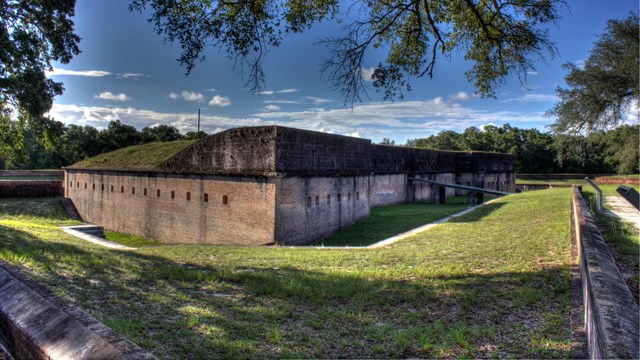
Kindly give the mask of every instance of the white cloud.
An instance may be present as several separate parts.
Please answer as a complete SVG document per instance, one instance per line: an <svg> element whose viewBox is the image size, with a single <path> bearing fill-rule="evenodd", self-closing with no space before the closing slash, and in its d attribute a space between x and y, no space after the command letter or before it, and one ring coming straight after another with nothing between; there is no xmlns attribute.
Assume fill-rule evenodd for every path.
<svg viewBox="0 0 640 360"><path fill-rule="evenodd" d="M99 94L100 95L95 95L94 98L98 99L114 101L118 101L123 102L133 100L130 98L125 94L124 93L114 94L108 91L106 91Z"/></svg>
<svg viewBox="0 0 640 360"><path fill-rule="evenodd" d="M263 91L259 91L255 94L260 95L273 95L275 92L271 90L265 90Z"/></svg>
<svg viewBox="0 0 640 360"><path fill-rule="evenodd" d="M191 91L182 91L181 95L184 100L187 101L203 102L204 101L204 97L202 94Z"/></svg>
<svg viewBox="0 0 640 360"><path fill-rule="evenodd" d="M290 100L281 100L275 99L277 100L264 100L263 103L268 104L300 104L300 101Z"/></svg>
<svg viewBox="0 0 640 360"><path fill-rule="evenodd" d="M461 131L470 126L478 126L490 123L537 123L549 123L543 112L493 111L479 110L461 106L459 103L446 101L439 97L426 101L382 102L357 105L348 109L324 109L316 108L299 111L273 111L260 113L251 115L266 122L270 120L282 125L341 134L353 134L357 132L361 137L373 139L392 136L401 143L408 138L427 136L443 130L456 130Z"/></svg>
<svg viewBox="0 0 640 360"><path fill-rule="evenodd" d="M539 72L530 70L531 71L527 71L527 75L534 76L540 75L539 74Z"/></svg>
<svg viewBox="0 0 640 360"><path fill-rule="evenodd" d="M227 106L231 105L231 101L230 98L222 96L216 95L210 100L208 104L214 106Z"/></svg>
<svg viewBox="0 0 640 360"><path fill-rule="evenodd" d="M516 98L512 98L504 100L504 102L529 103L538 102L556 102L558 99L555 94L546 94L528 93Z"/></svg>
<svg viewBox="0 0 640 360"><path fill-rule="evenodd" d="M117 76L117 78L128 79L135 79L137 80L142 77L148 77L151 75L147 75L140 73L118 73Z"/></svg>
<svg viewBox="0 0 640 360"><path fill-rule="evenodd" d="M459 101L463 101L470 100L473 96L466 93L467 92L461 91L454 94L449 95L449 99Z"/></svg>
<svg viewBox="0 0 640 360"><path fill-rule="evenodd" d="M317 97L307 96L306 95L306 99L310 100L312 103L317 105L320 104L329 103L334 101L331 100Z"/></svg>
<svg viewBox="0 0 640 360"><path fill-rule="evenodd" d="M184 133L197 130L197 115L193 113L164 113L148 110L129 107L85 106L62 104L54 104L49 114L53 118L66 124L90 125L99 129L106 128L109 122L117 119L126 124L134 126L139 129L150 126L161 124L174 126ZM265 125L269 124L257 118L234 118L202 114L201 119L201 128L208 133L218 132L232 127Z"/></svg>
<svg viewBox="0 0 640 360"><path fill-rule="evenodd" d="M107 76L113 74L110 72L98 70L86 70L78 71L55 68L52 68L54 70L46 72L46 76L61 76L65 75L72 76L98 77Z"/></svg>
<svg viewBox="0 0 640 360"><path fill-rule="evenodd" d="M202 128L209 133L239 126L253 126L278 124L284 126L345 135L354 135L378 141L385 137L393 137L399 144L409 138L425 137L443 130L461 131L470 126L478 127L489 124L501 125L508 122L514 126L523 127L540 126L551 121L544 115L544 111L534 112L518 111L496 111L484 110L463 106L459 103L441 98L435 98L430 100L420 101L379 102L353 105L353 108L320 108L311 104L307 109L296 111L284 111L275 103L266 103L260 113L238 118L202 114ZM156 124L168 124L176 127L183 132L196 130L197 116L193 113L165 113L129 107L97 107L55 104L50 113L53 118L64 122L103 128L112 120L119 119L124 123L133 125L139 129ZM272 105L279 107L268 107Z"/></svg>
<svg viewBox="0 0 640 360"><path fill-rule="evenodd" d="M172 92L168 94L168 97L173 100L176 100L181 98L186 101L200 102L204 102L205 100L205 96L200 93L185 90L178 94Z"/></svg>
<svg viewBox="0 0 640 360"><path fill-rule="evenodd" d="M273 104L269 104L265 106L264 110L267 111L280 111L281 109L281 107L277 105Z"/></svg>
<svg viewBox="0 0 640 360"><path fill-rule="evenodd" d="M361 76L363 80L368 81L373 81L372 77L374 73L375 69L376 68L370 67L368 68L361 68Z"/></svg>
<svg viewBox="0 0 640 360"><path fill-rule="evenodd" d="M214 88L209 88L205 90L211 92L215 92L218 91Z"/></svg>
<svg viewBox="0 0 640 360"><path fill-rule="evenodd" d="M291 93L295 93L300 91L299 89L295 88L286 88L288 89L283 89L276 91L278 94Z"/></svg>

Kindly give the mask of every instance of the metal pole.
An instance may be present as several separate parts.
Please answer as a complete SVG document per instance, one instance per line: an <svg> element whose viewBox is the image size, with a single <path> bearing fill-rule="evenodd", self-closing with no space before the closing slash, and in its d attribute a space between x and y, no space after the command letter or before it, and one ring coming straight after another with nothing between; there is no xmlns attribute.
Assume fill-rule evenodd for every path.
<svg viewBox="0 0 640 360"><path fill-rule="evenodd" d="M197 130L199 134L200 131L200 108L198 108L198 121Z"/></svg>
<svg viewBox="0 0 640 360"><path fill-rule="evenodd" d="M596 199L596 203L597 211L600 212L602 211L602 191L592 180L585 176L585 180L595 189L597 194Z"/></svg>

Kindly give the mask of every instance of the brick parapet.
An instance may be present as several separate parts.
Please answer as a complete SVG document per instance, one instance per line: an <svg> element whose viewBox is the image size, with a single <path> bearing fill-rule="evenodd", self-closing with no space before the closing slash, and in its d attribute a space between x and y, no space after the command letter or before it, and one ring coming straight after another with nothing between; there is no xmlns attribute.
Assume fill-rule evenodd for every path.
<svg viewBox="0 0 640 360"><path fill-rule="evenodd" d="M78 308L69 304L46 288L37 283L9 264L0 259L0 340L12 356L17 359L137 359L156 359L153 355L147 352L88 315Z"/></svg>
<svg viewBox="0 0 640 360"><path fill-rule="evenodd" d="M32 197L55 196L63 195L62 181L51 181L29 180L17 180L15 181L4 181L0 182L0 198L19 197Z"/></svg>

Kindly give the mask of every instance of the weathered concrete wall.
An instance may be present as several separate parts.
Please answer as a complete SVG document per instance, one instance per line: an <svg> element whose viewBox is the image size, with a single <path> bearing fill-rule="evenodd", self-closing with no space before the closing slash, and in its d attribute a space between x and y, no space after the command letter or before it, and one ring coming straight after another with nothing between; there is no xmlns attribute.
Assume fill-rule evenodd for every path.
<svg viewBox="0 0 640 360"><path fill-rule="evenodd" d="M19 197L34 197L55 196L63 195L63 189L61 181L27 181L22 180L18 181L4 181L0 182L0 198Z"/></svg>
<svg viewBox="0 0 640 360"><path fill-rule="evenodd" d="M371 176L371 194L370 199L372 207L384 206L406 202L407 197L406 188L407 180L407 174L396 174L380 175L376 174Z"/></svg>
<svg viewBox="0 0 640 360"><path fill-rule="evenodd" d="M573 207L572 211L575 233L579 255L586 331L588 343L589 357L593 359L640 359L639 341L640 337L640 329L639 310L628 287L625 283L585 201L578 190L574 187Z"/></svg>
<svg viewBox="0 0 640 360"><path fill-rule="evenodd" d="M75 307L67 303L47 289L41 286L4 261L0 260L0 341L15 359L92 359L154 359L156 358Z"/></svg>
<svg viewBox="0 0 640 360"><path fill-rule="evenodd" d="M214 177L164 174L81 171L69 170L65 184L67 196L72 199L82 218L87 221L103 225L106 229L154 238L166 243L259 245L274 242L275 224L275 186L265 178L247 177Z"/></svg>
<svg viewBox="0 0 640 360"><path fill-rule="evenodd" d="M276 172L276 126L267 126L265 127L245 127L232 129L206 137L183 151L162 165L162 169L171 172L209 174L260 175Z"/></svg>
<svg viewBox="0 0 640 360"><path fill-rule="evenodd" d="M277 188L276 204L276 239L278 244L301 244L315 241L331 235L341 228L352 224L369 216L370 207L369 196L370 177L366 176L345 176L343 177L285 177L274 180Z"/></svg>
<svg viewBox="0 0 640 360"><path fill-rule="evenodd" d="M353 175L368 175L370 171L369 160L371 144L371 140L284 127L277 127L277 145L276 150L277 166L277 172L293 176L330 176Z"/></svg>
<svg viewBox="0 0 640 360"><path fill-rule="evenodd" d="M339 176L383 174L477 173L483 172L494 173L515 172L515 156L495 153L441 151L371 144L371 140L278 126L262 126L231 129L205 138L194 144L163 164L159 170L174 173L220 174L227 175L274 175L305 176Z"/></svg>

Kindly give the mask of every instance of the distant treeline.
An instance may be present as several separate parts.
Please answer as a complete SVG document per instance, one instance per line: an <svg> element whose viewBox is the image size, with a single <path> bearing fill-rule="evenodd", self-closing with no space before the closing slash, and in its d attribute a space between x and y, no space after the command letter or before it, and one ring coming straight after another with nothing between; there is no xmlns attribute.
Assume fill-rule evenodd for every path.
<svg viewBox="0 0 640 360"><path fill-rule="evenodd" d="M500 152L516 155L516 171L520 173L600 173L635 174L639 173L640 126L623 125L608 131L595 131L586 136L544 133L536 129L522 129L506 124L500 127L494 126L486 126L481 130L475 127L469 127L462 133L451 131L442 131L436 135L408 140L406 146L430 149ZM385 139L387 143L391 140Z"/></svg>
<svg viewBox="0 0 640 360"><path fill-rule="evenodd" d="M430 149L500 152L517 155L516 170L521 173L615 173L621 174L638 173L640 126L623 125L611 130L594 132L586 136L545 133L535 129L520 129L506 124L500 127L487 125L481 130L475 127L469 127L462 133L444 131L426 138L409 139L406 146ZM98 130L91 126L66 125L56 121L44 122L50 127L46 129L32 127L30 122L11 121L0 130L0 169L30 169L59 168L96 155L129 146L152 142L200 138L207 135L203 132L182 134L174 127L166 125L145 128L140 131L115 119L104 130ZM391 139L384 139L382 143L395 144Z"/></svg>
<svg viewBox="0 0 640 360"><path fill-rule="evenodd" d="M30 126L31 122L11 121L5 129L0 129L0 137L3 141L0 145L0 169L52 169L70 165L83 159L128 146L153 142L200 138L207 135L203 132L189 132L183 135L174 126L164 125L152 127L147 127L140 131L132 126L123 124L118 120L110 122L104 130L98 130L91 126L66 125L57 121L48 121L43 123L55 128L40 129Z"/></svg>

